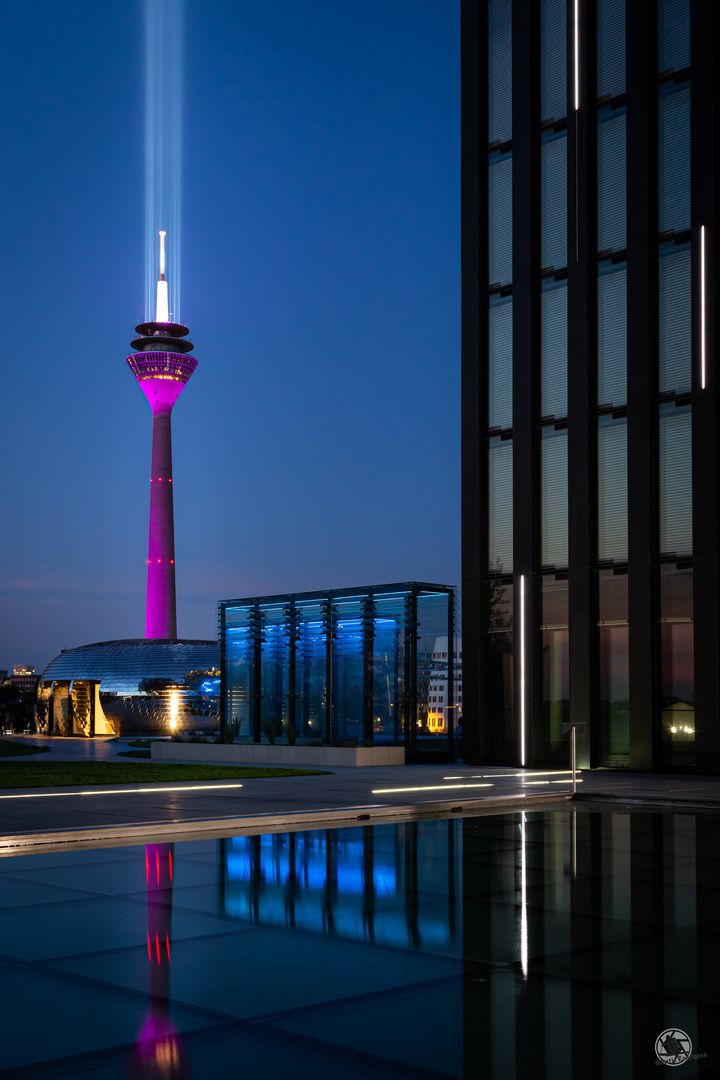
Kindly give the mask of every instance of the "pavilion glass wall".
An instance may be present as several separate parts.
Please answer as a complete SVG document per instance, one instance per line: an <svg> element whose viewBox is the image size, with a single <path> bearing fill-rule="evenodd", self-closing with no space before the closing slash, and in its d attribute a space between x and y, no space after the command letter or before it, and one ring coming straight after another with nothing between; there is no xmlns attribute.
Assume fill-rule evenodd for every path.
<svg viewBox="0 0 720 1080"><path fill-rule="evenodd" d="M223 673L223 724L233 723L239 741L317 744L407 745L412 754L428 750L451 753L453 742L453 649L458 647L454 627L454 590L412 583L399 588L374 588L221 602L220 621ZM443 709L429 725L430 687L442 682Z"/></svg>

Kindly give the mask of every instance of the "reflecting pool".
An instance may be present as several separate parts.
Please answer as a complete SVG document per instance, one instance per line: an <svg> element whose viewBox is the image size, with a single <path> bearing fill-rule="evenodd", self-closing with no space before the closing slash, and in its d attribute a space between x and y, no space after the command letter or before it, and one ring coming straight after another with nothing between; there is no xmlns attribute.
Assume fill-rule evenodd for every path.
<svg viewBox="0 0 720 1080"><path fill-rule="evenodd" d="M676 1067L678 1078L720 1074L718 951L720 944L720 818L714 815L597 812L580 807L545 811L41 854L0 859L0 995L2 1026L0 1077L211 1078L350 1080L373 1077L459 1077L498 1080L658 1077L657 1068Z"/></svg>

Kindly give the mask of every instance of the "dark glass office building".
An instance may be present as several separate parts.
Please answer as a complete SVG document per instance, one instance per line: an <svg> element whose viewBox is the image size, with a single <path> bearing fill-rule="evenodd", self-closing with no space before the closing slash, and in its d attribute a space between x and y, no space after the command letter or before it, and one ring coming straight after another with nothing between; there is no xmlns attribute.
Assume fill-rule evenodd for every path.
<svg viewBox="0 0 720 1080"><path fill-rule="evenodd" d="M562 725L569 719L587 721L577 747L581 765L720 772L720 636L718 414L715 257L718 209L718 47L720 11L707 0L463 0L463 540L464 740L466 760L566 767L569 752Z"/></svg>
<svg viewBox="0 0 720 1080"><path fill-rule="evenodd" d="M446 586L411 582L398 584L228 600L219 604L221 659L221 724L233 726L237 741L258 743L275 741L311 745L405 746L407 760L452 760L457 745L458 711L462 696L456 640L454 590Z"/></svg>

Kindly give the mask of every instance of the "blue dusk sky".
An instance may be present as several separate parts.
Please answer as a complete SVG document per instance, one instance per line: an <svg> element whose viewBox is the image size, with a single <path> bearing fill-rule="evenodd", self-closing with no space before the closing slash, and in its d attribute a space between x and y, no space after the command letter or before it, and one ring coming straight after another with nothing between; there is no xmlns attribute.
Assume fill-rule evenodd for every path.
<svg viewBox="0 0 720 1080"><path fill-rule="evenodd" d="M457 585L460 571L459 5L453 0L374 0L352 5L324 0L187 0L184 68L182 321L189 325L199 365L173 412L173 433L178 632L181 637L215 638L218 599L416 579ZM135 324L144 313L144 20L141 0L40 0L0 7L3 176L0 204L0 299L4 337L1 440L3 486L0 573L0 668L28 662L40 671L60 649L100 640L143 636L151 434L151 413L125 362Z"/></svg>

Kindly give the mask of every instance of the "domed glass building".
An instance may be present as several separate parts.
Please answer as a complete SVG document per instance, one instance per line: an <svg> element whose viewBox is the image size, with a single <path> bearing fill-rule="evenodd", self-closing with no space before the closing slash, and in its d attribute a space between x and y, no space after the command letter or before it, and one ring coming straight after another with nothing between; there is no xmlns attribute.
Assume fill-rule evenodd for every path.
<svg viewBox="0 0 720 1080"><path fill-rule="evenodd" d="M127 735L168 735L178 729L211 730L217 727L217 706L220 685L219 648L215 641L199 640L129 639L95 643L64 651L49 664L41 676L38 691L38 729L42 734L91 737L102 734Z"/></svg>

